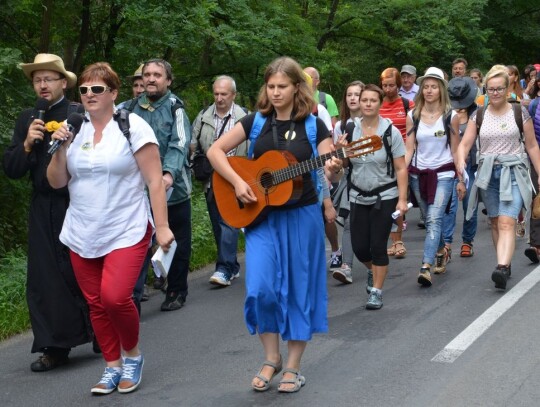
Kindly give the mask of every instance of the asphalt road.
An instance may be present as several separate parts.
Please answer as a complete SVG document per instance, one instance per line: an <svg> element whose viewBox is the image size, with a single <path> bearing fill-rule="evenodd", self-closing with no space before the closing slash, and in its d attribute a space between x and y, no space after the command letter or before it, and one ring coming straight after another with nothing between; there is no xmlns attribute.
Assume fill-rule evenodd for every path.
<svg viewBox="0 0 540 407"><path fill-rule="evenodd" d="M97 397L90 394L90 387L99 380L104 365L101 357L92 353L90 344L72 350L70 365L45 373L32 373L28 367L37 355L30 355L31 333L15 337L0 344L1 366L0 406L373 406L540 406L540 360L539 289L540 271L522 255L527 239L519 237L512 265L512 277L505 292L495 289L489 277L496 263L485 216L480 215L479 229L475 243L475 256L469 259L459 258L461 224L456 228L453 257L446 274L433 277L433 287L420 288L415 279L421 260L424 231L416 228L418 210L412 210L409 216L409 227L403 237L409 253L404 260L392 259L383 295L384 307L378 311L366 311L365 272L358 264L354 269L354 284L342 286L328 274L329 316L330 333L316 336L305 352L302 369L308 383L298 394L283 394L276 392L277 380L267 393L256 393L250 387L250 382L264 358L258 338L249 335L243 321L244 276L223 290L207 283L212 267L191 274L190 293L184 309L167 313L158 311L163 295L156 291L148 302L144 303L141 324L141 347L145 357L143 381L137 392Z"/></svg>

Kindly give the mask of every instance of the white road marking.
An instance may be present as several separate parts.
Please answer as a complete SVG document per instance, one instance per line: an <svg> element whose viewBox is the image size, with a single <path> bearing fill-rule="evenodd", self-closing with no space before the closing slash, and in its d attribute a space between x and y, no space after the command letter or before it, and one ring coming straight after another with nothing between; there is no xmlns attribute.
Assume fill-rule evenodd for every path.
<svg viewBox="0 0 540 407"><path fill-rule="evenodd" d="M450 342L448 345L430 360L434 362L452 363L489 328L525 294L540 281L540 266L538 266L500 299L474 321L463 331Z"/></svg>

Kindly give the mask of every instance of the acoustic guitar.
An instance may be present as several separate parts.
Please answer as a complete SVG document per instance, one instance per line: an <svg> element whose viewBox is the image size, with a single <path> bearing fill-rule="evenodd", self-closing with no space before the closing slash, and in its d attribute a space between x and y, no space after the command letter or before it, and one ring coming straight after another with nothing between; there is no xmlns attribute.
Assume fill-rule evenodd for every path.
<svg viewBox="0 0 540 407"><path fill-rule="evenodd" d="M382 140L380 136L375 135L365 137L350 143L345 147L339 148L332 152L300 162L288 151L270 150L255 160L234 156L228 157L229 163L234 170L252 189L257 198L257 202L245 204L238 200L233 186L218 173L214 170L213 177L213 190L219 212L226 223L235 228L241 228L255 224L264 218L265 214L273 207L293 203L301 197L303 184L302 175L316 169L323 167L328 159L335 157L342 159L356 157L375 152L382 148Z"/></svg>

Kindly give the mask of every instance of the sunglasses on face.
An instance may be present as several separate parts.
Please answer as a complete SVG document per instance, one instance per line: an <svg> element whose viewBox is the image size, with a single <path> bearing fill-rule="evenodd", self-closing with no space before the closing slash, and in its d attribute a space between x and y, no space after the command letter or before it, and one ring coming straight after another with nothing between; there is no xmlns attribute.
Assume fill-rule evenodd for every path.
<svg viewBox="0 0 540 407"><path fill-rule="evenodd" d="M102 85L93 85L91 86L79 86L79 91L81 95L85 95L90 91L95 95L100 95L111 89L109 87Z"/></svg>

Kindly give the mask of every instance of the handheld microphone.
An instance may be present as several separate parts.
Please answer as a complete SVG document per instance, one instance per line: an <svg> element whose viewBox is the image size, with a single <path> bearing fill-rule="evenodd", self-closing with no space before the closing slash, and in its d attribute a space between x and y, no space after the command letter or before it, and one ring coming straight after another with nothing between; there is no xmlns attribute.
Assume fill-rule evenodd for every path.
<svg viewBox="0 0 540 407"><path fill-rule="evenodd" d="M73 138L77 134L84 120L84 116L79 113L71 113L67 120L67 124L68 130L73 134ZM60 147L64 142L64 140L56 140L52 141L49 149L47 154L53 155Z"/></svg>
<svg viewBox="0 0 540 407"><path fill-rule="evenodd" d="M45 113L49 106L49 103L47 99L43 98L39 98L36 102L35 109L37 112L35 119L44 120L44 117ZM40 144L42 140L36 139L33 144Z"/></svg>

